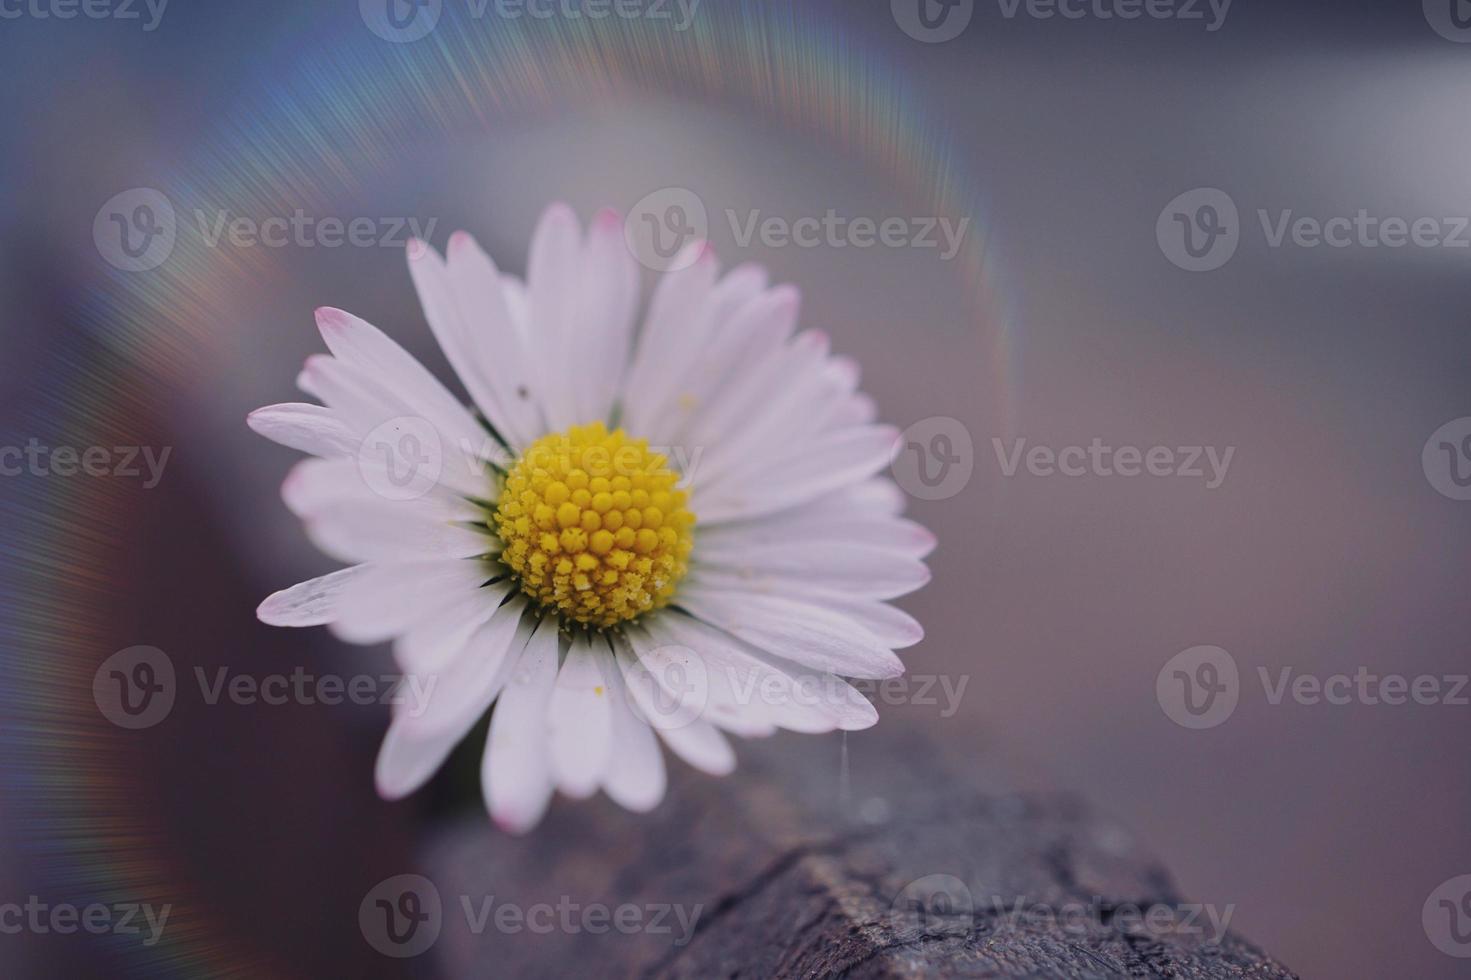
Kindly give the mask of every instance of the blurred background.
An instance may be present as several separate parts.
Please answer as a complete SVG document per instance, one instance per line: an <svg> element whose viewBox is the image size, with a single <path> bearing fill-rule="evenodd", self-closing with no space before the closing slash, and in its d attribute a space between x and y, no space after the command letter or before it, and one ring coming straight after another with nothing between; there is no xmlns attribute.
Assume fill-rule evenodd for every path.
<svg viewBox="0 0 1471 980"><path fill-rule="evenodd" d="M253 616L263 595L329 568L279 501L279 484L296 455L250 434L242 419L253 407L292 399L301 359L322 349L311 310L338 305L375 321L448 379L402 264L411 224L438 246L462 227L518 274L536 216L549 201L663 216L671 199L689 203L726 265L755 260L803 290L804 318L865 367L864 387L947 475L937 489L901 470L914 517L938 533L933 584L904 602L928 632L904 657L919 682L880 706L884 724L912 726L967 756L997 789L1071 789L1138 832L1195 900L1234 909L1231 925L1306 977L1464 976L1471 945L1432 920L1432 893L1471 870L1467 578L1471 525L1471 179L1471 11L1457 0L1416 3L933 3L838 0L633 4L639 16L590 17L575 3L520 16L465 0L407 4L193 1L77 6L33 0L0 7L0 49L11 94L0 103L1 446L106 447L93 476L52 460L0 481L4 670L0 672L0 902L171 904L161 935L0 933L6 976L402 976L432 968L379 957L357 932L357 904L375 883L406 868L444 787L391 806L375 798L370 772L388 710L380 705L208 703L195 677L389 672L387 651L347 648L322 631L270 630ZM178 675L178 696L161 724L130 732L99 712L92 679L109 655L141 644L164 650ZM1178 469L1198 446L1202 475L1126 476L1091 462L1073 477L1012 454L1094 444L1170 449ZM745 230L765 218L822 218L831 211L851 223L812 246ZM904 219L906 240L862 246L850 220ZM962 231L952 250L914 239L932 217ZM337 243L323 219L369 221L365 244ZM298 214L282 241L224 232ZM1424 696L1379 697L1389 676Z"/></svg>

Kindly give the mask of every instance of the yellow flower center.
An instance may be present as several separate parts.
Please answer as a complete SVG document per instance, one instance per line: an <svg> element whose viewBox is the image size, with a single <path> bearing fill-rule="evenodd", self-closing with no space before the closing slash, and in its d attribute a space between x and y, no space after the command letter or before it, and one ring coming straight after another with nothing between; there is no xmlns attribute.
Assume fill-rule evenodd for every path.
<svg viewBox="0 0 1471 980"><path fill-rule="evenodd" d="M679 478L663 455L650 451L646 440L629 438L620 428L610 433L601 421L545 436L531 445L508 473L490 524L505 544L500 560L518 576L522 591L544 607L559 610L565 618L599 628L625 622L667 603L687 569L695 517L686 506L687 493L676 488Z"/></svg>

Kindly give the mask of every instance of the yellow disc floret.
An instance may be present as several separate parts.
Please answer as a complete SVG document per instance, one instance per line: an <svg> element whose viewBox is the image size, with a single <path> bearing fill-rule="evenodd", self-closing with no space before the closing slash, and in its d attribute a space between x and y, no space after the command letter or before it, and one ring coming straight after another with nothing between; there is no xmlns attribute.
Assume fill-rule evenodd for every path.
<svg viewBox="0 0 1471 980"><path fill-rule="evenodd" d="M620 428L610 433L601 421L545 436L531 445L509 472L490 524L504 543L501 560L517 577L526 596L574 621L600 628L622 623L667 603L687 569L695 518L686 505L687 498L665 456L650 451L646 440L629 438Z"/></svg>

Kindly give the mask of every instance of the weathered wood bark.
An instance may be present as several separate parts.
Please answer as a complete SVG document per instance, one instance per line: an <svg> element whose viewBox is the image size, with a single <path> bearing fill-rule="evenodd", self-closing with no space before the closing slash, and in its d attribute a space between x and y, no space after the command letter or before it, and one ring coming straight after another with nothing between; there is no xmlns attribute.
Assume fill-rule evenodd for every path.
<svg viewBox="0 0 1471 980"><path fill-rule="evenodd" d="M449 977L991 977L1286 978L1291 972L1233 933L1218 934L1208 910L1197 911L1177 895L1165 870L1139 848L1127 831L1068 797L987 795L967 765L941 761L939 749L918 735L885 725L846 739L851 774L842 773L843 737L784 736L742 747L740 772L723 780L704 777L674 762L670 796L653 815L626 815L606 800L580 804L556 803L544 826L526 840L505 837L476 815L453 825L430 848L425 869L443 894L445 928L434 954ZM677 906L695 924L687 942L678 916L671 913L659 924L670 932L607 929L598 935L583 926L579 909L635 905L642 924L651 924L659 906ZM493 910L508 903L525 913L538 902L569 909L550 931L497 927ZM476 928L462 906L492 915Z"/></svg>

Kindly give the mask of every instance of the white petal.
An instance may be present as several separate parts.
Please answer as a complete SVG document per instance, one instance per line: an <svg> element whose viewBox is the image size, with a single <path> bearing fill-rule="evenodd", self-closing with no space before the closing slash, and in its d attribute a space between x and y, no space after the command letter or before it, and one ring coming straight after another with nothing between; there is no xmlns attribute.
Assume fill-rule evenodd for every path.
<svg viewBox="0 0 1471 980"><path fill-rule="evenodd" d="M312 515L303 522L308 536L317 547L330 556L349 562L400 561L470 558L499 552L499 539L491 535L488 527L472 526L417 514L406 514L386 502L348 502Z"/></svg>
<svg viewBox="0 0 1471 980"><path fill-rule="evenodd" d="M338 602L344 590L365 571L366 566L358 565L336 571L301 583L273 594L263 601L257 609L257 615L261 622L274 626L287 627L303 627L329 624L336 619Z"/></svg>
<svg viewBox="0 0 1471 980"><path fill-rule="evenodd" d="M484 378L484 386L493 391L494 404L485 406L486 415L498 431L517 449L523 449L546 431L537 400L537 376L521 329L517 325L512 309L513 292L487 253L467 233L457 232L450 237L447 252L447 272L465 334L460 342L475 360L475 370Z"/></svg>
<svg viewBox="0 0 1471 980"><path fill-rule="evenodd" d="M924 630L920 623L907 613L883 601L843 594L803 578L768 575L749 577L734 573L703 567L689 579L717 592L728 593L736 597L746 594L783 597L838 612L868 631L879 645L894 650L910 647L924 639Z"/></svg>
<svg viewBox="0 0 1471 980"><path fill-rule="evenodd" d="M574 372L567 370L575 332L581 273L581 235L577 217L567 205L558 203L545 210L533 234L528 260L527 277L531 339L539 366L543 413L550 430L559 431L581 422L576 413Z"/></svg>
<svg viewBox="0 0 1471 980"><path fill-rule="evenodd" d="M924 628L915 618L897 607L882 602L859 599L813 589L798 594L802 600L827 607L846 616L869 631L880 645L896 650L911 647L924 639Z"/></svg>
<svg viewBox="0 0 1471 980"><path fill-rule="evenodd" d="M603 777L603 787L611 798L626 809L642 813L653 809L662 799L666 788L667 778L664 760L653 732L649 725L636 716L630 705L630 695L625 686L622 674L610 651L595 652L609 691L610 719L610 741L614 747Z"/></svg>
<svg viewBox="0 0 1471 980"><path fill-rule="evenodd" d="M687 310L669 326L662 329L662 339L652 339L652 328L640 342L640 351L647 353L645 372L629 382L626 396L627 420L632 432L664 435L663 421L679 422L662 416L660 407L668 404L684 387L685 381L705 358L722 326L766 287L767 274L760 266L746 265L737 268L707 292L700 294L692 310ZM692 268L673 275L696 275L695 285L703 284L713 268L713 259L707 251Z"/></svg>
<svg viewBox="0 0 1471 980"><path fill-rule="evenodd" d="M714 725L707 721L698 720L686 726L660 731L659 735L671 751L693 767L715 776L723 776L733 772L736 766L736 756L728 741Z"/></svg>
<svg viewBox="0 0 1471 980"><path fill-rule="evenodd" d="M691 447L712 445L701 426L711 414L754 368L781 349L794 331L800 307L800 293L792 286L780 286L750 298L726 322L714 324L709 341L702 345L697 359L683 374L675 376L677 383L648 424L650 441Z"/></svg>
<svg viewBox="0 0 1471 980"><path fill-rule="evenodd" d="M514 664L530 638L535 622L522 616L527 604L523 597L517 596L499 607L490 619L474 632L462 650L442 668L425 676L429 689L427 698L417 716L407 719L406 723L411 730L428 734L454 729L467 729L483 715L509 678Z"/></svg>
<svg viewBox="0 0 1471 980"><path fill-rule="evenodd" d="M448 730L428 735L411 731L404 715L392 721L380 749L375 768L375 782L378 793L385 799L396 800L405 797L423 786L439 768L468 730L469 726L456 730Z"/></svg>
<svg viewBox="0 0 1471 980"><path fill-rule="evenodd" d="M697 546L692 571L702 573L707 570L751 584L752 590L778 592L785 583L802 583L825 590L870 599L892 599L915 591L929 582L931 574L923 562L896 552L864 545L825 542L801 547Z"/></svg>
<svg viewBox="0 0 1471 980"><path fill-rule="evenodd" d="M719 474L737 468L756 454L761 460L789 455L804 446L816 427L815 417L822 397L830 395L822 384L822 365L827 356L829 341L821 331L807 331L790 343L771 352L720 395L690 433L693 444L708 447L696 485L714 484Z"/></svg>
<svg viewBox="0 0 1471 980"><path fill-rule="evenodd" d="M835 728L858 730L872 726L878 720L874 707L842 677L823 671L804 668L768 654L723 631L674 611L649 622L647 631L659 644L684 644L699 654L707 670L712 699L733 694L738 698L736 708L749 715L763 717L779 727L806 733L828 732ZM722 725L721 719L712 715L711 721Z"/></svg>
<svg viewBox="0 0 1471 980"><path fill-rule="evenodd" d="M719 267L714 254L702 241L686 247L699 252L696 259L661 277L655 287L628 372L622 398L623 417L631 431L655 437L660 408L665 402L677 351L684 342L682 335L687 331L704 329L708 321L703 318L707 299L714 286Z"/></svg>
<svg viewBox="0 0 1471 980"><path fill-rule="evenodd" d="M503 596L509 588L502 584L485 586L485 582L494 574L486 564L471 559L370 565L343 588L337 604L337 618L331 626L335 636L352 643L376 643L393 638L478 590Z"/></svg>
<svg viewBox="0 0 1471 980"><path fill-rule="evenodd" d="M344 424L330 408L304 403L285 403L261 408L247 415L247 423L252 430L284 446L314 455L328 458L353 455L357 452L360 442L349 427Z"/></svg>
<svg viewBox="0 0 1471 980"><path fill-rule="evenodd" d="M762 457L748 464L749 468L723 477L712 485L696 481L690 504L701 522L712 523L763 516L816 499L822 495L864 480L890 464L895 448L898 431L888 426L870 426L821 436L802 452L768 459Z"/></svg>
<svg viewBox="0 0 1471 980"><path fill-rule="evenodd" d="M706 664L693 651L676 644L661 646L639 627L628 627L612 635L612 640L617 661L623 675L624 687L633 710L639 718L657 730L670 730L696 723L709 711L710 703ZM757 735L770 733L758 730Z"/></svg>
<svg viewBox="0 0 1471 980"><path fill-rule="evenodd" d="M672 613L653 617L643 626L627 626L623 631L636 660L626 671L639 713L662 730L681 727L693 720L705 719L727 731L748 738L765 737L776 732L779 712L771 710L760 697L759 680L750 670L727 669L731 658L715 655L664 629Z"/></svg>
<svg viewBox="0 0 1471 980"><path fill-rule="evenodd" d="M837 612L815 605L780 597L722 592L687 579L680 587L677 604L700 619L777 656L813 668L847 677L880 679L902 675L903 664L890 648L883 647L866 628L856 625Z"/></svg>
<svg viewBox="0 0 1471 980"><path fill-rule="evenodd" d="M571 361L576 370L573 399L579 422L609 419L630 356L633 322L637 307L639 278L637 262L624 240L624 220L613 210L601 210L590 225L582 255L578 299L571 341Z"/></svg>
<svg viewBox="0 0 1471 980"><path fill-rule="evenodd" d="M462 312L461 300L451 283L449 271L444 261L425 243L416 240L410 242L406 250L408 265L426 319L440 346L471 397L487 418L495 420L507 417L489 367L494 357L491 338L472 329Z"/></svg>
<svg viewBox="0 0 1471 980"><path fill-rule="evenodd" d="M298 383L303 390L324 402L359 440L358 460L368 460L375 448L383 448L385 438L402 433L414 436L416 453L426 453L429 464L438 466L437 483L467 495L483 495L490 481L488 473L477 454L485 448L484 442L467 444L467 440L438 427L367 369L326 355L314 355L308 358Z"/></svg>
<svg viewBox="0 0 1471 980"><path fill-rule="evenodd" d="M386 798L395 799L413 792L427 781L495 699L507 660L520 652L521 647L511 648L518 639L524 647L526 636L518 627L523 600L518 599L504 605L494 618L479 630L451 667L445 672L413 675L421 693L410 707L396 711L379 755L376 771L377 791Z"/></svg>
<svg viewBox="0 0 1471 980"><path fill-rule="evenodd" d="M482 760L481 786L487 809L499 827L511 833L526 833L539 822L554 794L546 735L550 702L558 671L558 626L553 616L542 619L518 660L492 714L486 750Z"/></svg>
<svg viewBox="0 0 1471 980"><path fill-rule="evenodd" d="M403 401L415 416L422 417L446 438L470 448L488 442L489 438L470 413L429 370L397 343L370 323L339 309L324 307L316 311L317 326L329 349L339 360L363 370ZM494 454L480 453L488 458Z"/></svg>
<svg viewBox="0 0 1471 980"><path fill-rule="evenodd" d="M395 639L394 644L395 661L407 673L426 674L441 671L458 656L478 630L496 613L508 590L492 587L472 590L449 606Z"/></svg>
<svg viewBox="0 0 1471 980"><path fill-rule="evenodd" d="M289 509L299 517L311 517L345 504L371 505L380 508L384 521L398 518L470 522L483 521L486 515L483 508L442 487L430 487L423 496L397 501L378 492L392 485L377 478L383 471L367 470L359 459L311 459L300 462L291 470L282 486L282 496Z"/></svg>
<svg viewBox="0 0 1471 980"><path fill-rule="evenodd" d="M549 726L548 737L553 775L558 787L572 798L586 798L595 792L606 770L611 750L611 717L610 694L586 636L578 635L574 639L559 673L549 708Z"/></svg>
<svg viewBox="0 0 1471 980"><path fill-rule="evenodd" d="M826 428L836 430L871 424L876 420L878 414L877 405L870 396L859 392L849 396L834 407L831 414L825 421Z"/></svg>
<svg viewBox="0 0 1471 980"><path fill-rule="evenodd" d="M851 543L912 558L923 558L931 552L937 543L935 536L923 526L903 518L883 516L857 516L843 512L831 515L806 508L800 508L746 522L733 522L699 530L697 558L706 553L717 551L727 554L745 549L802 548L838 543Z"/></svg>

